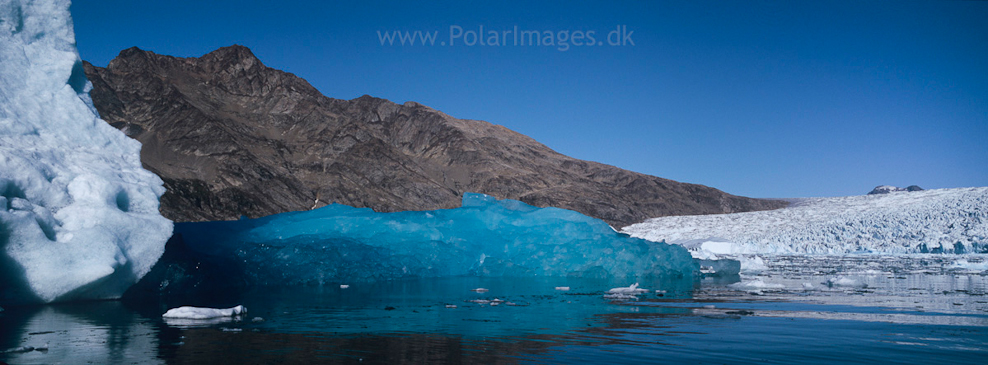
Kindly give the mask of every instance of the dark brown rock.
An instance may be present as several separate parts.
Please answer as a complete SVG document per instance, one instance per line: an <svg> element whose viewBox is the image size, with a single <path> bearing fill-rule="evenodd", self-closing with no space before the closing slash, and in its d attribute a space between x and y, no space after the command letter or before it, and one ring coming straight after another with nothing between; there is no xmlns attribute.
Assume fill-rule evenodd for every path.
<svg viewBox="0 0 988 365"><path fill-rule="evenodd" d="M656 216L737 212L778 208L785 202L737 197L706 186L682 183L564 156L526 136L484 121L457 119L412 101L401 105L367 95L346 101L325 97L304 80L291 74L266 67L244 46L225 47L198 58L175 58L133 48L122 51L105 69L85 64L86 75L93 82L92 99L103 119L143 143L142 160L147 168L162 177L168 191L162 198L162 214L176 221L227 220L309 209L334 202L381 211L422 210L458 207L463 192L476 192L523 201L538 206L554 206L576 210L620 227Z"/></svg>

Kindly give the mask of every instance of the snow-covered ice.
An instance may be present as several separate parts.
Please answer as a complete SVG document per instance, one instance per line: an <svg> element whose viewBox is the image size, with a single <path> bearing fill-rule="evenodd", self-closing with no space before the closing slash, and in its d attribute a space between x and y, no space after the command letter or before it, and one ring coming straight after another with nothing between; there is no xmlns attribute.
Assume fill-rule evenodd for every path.
<svg viewBox="0 0 988 365"><path fill-rule="evenodd" d="M234 307L222 309L185 306L171 309L165 312L162 316L164 318L185 319L200 320L227 317L231 317L243 314L247 312L246 307L239 305Z"/></svg>
<svg viewBox="0 0 988 365"><path fill-rule="evenodd" d="M164 192L161 179L141 167L140 144L98 118L88 94L91 84L86 80L76 48L68 0L0 0L0 165L0 302L46 302L75 299L115 298L149 271L161 255L173 224L158 213L158 199Z"/></svg>
<svg viewBox="0 0 988 365"><path fill-rule="evenodd" d="M326 282L359 282L414 277L444 277L465 275L495 277L567 276L586 277L692 277L698 268L686 250L679 246L646 241L615 232L607 223L573 211L555 208L537 208L515 200L498 200L488 195L465 193L461 208L429 211L412 211L387 213L335 204L309 211L286 213L250 220L177 224L176 232L195 255L224 269L229 274L256 285L319 284Z"/></svg>
<svg viewBox="0 0 988 365"><path fill-rule="evenodd" d="M681 244L694 250L716 255L785 254L833 254L866 253L896 254L930 252L959 253L988 252L988 187L932 190L831 198L813 198L796 200L790 207L768 211L696 216L676 216L656 218L623 228L622 232L644 239Z"/></svg>

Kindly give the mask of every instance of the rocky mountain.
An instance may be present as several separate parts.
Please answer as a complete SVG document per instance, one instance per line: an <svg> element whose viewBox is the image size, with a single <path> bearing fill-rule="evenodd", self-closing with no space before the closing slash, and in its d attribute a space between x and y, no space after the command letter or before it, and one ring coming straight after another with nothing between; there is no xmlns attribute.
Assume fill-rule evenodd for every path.
<svg viewBox="0 0 988 365"><path fill-rule="evenodd" d="M710 187L676 182L562 155L528 137L501 126L482 121L458 119L414 102L399 104L366 95L352 100L327 98L300 77L264 66L246 47L230 45L198 58L176 58L134 48L122 51L105 69L85 63L85 74L93 82L92 100L103 119L143 143L142 160L146 168L161 176L168 191L162 198L162 214L176 221L231 220L244 215L251 217L315 208L334 202L381 211L420 210L458 207L463 192L476 192L523 201L536 206L555 206L575 210L620 227L654 217L687 214L727 213L780 208L787 203L734 196Z"/></svg>

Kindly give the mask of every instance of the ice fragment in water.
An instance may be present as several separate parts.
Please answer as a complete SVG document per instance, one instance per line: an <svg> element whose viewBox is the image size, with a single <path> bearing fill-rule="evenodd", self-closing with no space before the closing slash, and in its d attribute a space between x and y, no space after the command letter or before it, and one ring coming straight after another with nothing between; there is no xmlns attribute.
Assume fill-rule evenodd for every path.
<svg viewBox="0 0 988 365"><path fill-rule="evenodd" d="M208 319L226 317L231 317L236 315L240 315L247 312L246 307L239 305L231 308L221 309L186 306L170 309L161 316L164 318L187 319Z"/></svg>

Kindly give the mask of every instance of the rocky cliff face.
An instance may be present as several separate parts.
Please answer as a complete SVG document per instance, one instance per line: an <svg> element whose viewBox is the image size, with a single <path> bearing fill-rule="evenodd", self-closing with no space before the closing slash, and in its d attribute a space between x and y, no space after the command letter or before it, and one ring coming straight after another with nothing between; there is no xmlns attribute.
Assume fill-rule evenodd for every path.
<svg viewBox="0 0 988 365"><path fill-rule="evenodd" d="M463 192L478 192L540 206L558 206L603 219L616 227L666 215L725 213L780 208L785 202L736 197L706 186L682 183L564 156L526 136L484 121L458 119L414 102L399 104L368 96L346 101L325 97L304 80L291 74L266 67L245 46L225 47L198 58L175 58L133 48L122 51L105 69L85 63L86 76L93 82L92 98L103 119L143 143L142 160L146 167L161 176L168 191L162 198L162 214L175 221L225 220L316 208L333 202L380 211L419 210L457 207Z"/></svg>

